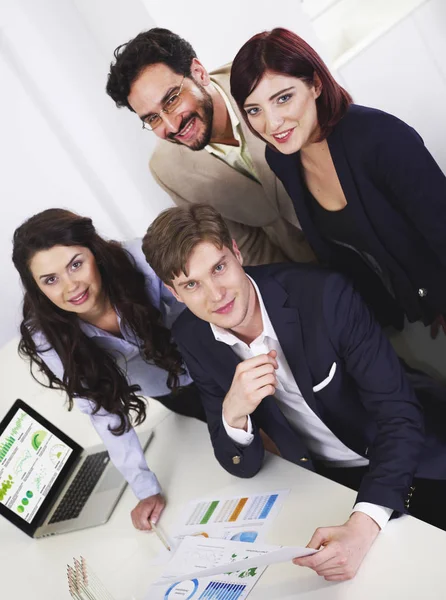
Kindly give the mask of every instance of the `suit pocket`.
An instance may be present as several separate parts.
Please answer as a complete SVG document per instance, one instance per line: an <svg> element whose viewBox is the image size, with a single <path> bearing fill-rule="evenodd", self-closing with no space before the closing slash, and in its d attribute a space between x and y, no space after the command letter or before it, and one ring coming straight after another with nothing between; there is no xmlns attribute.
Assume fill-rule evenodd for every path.
<svg viewBox="0 0 446 600"><path fill-rule="evenodd" d="M331 367L329 374L325 379L315 386L313 388L313 392L318 392L325 388L332 380L333 379L336 372L337 366L336 362L334 362Z"/></svg>

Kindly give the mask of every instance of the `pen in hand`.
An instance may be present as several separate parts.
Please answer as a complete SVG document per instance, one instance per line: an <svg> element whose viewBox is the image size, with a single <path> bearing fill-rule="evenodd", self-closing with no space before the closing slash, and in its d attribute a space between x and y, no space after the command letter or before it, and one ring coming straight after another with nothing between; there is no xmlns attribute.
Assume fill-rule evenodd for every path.
<svg viewBox="0 0 446 600"><path fill-rule="evenodd" d="M153 530L161 542L166 548L170 553L171 549L164 536L161 532L159 528L151 521L150 523Z"/></svg>

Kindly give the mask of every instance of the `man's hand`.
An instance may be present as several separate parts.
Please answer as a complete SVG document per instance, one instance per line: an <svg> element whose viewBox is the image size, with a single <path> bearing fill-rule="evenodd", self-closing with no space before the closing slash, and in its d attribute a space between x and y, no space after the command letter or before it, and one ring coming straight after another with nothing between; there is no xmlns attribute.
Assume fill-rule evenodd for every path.
<svg viewBox="0 0 446 600"><path fill-rule="evenodd" d="M365 556L372 545L380 530L376 522L367 515L356 511L344 525L335 527L317 528L307 547L318 549L323 546L319 552L311 556L293 559L294 564L311 568L319 575L324 577L328 581L341 581L352 579L356 574Z"/></svg>
<svg viewBox="0 0 446 600"><path fill-rule="evenodd" d="M229 426L240 429L246 429L247 421L247 416L252 413L266 396L274 394L277 381L275 371L278 367L276 359L276 351L272 350L267 354L260 355L244 361L238 364L235 373L231 387L223 402L223 411L224 417Z"/></svg>
<svg viewBox="0 0 446 600"><path fill-rule="evenodd" d="M152 529L150 521L154 521L155 525L165 507L165 500L161 494L157 494L139 501L135 508L131 511L131 518L135 528L141 530L150 530Z"/></svg>

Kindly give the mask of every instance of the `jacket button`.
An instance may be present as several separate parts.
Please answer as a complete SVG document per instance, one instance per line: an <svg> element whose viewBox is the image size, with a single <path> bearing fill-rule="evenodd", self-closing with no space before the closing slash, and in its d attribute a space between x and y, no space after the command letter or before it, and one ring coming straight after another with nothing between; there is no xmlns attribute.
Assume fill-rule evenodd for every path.
<svg viewBox="0 0 446 600"><path fill-rule="evenodd" d="M306 457L302 457L301 459L300 457L300 462L308 462L309 459Z"/></svg>
<svg viewBox="0 0 446 600"><path fill-rule="evenodd" d="M419 288L418 290L418 294L420 297L424 297L427 296L428 292L429 291L425 288Z"/></svg>
<svg viewBox="0 0 446 600"><path fill-rule="evenodd" d="M241 461L241 457L238 455L232 457L232 461L234 465L238 465Z"/></svg>

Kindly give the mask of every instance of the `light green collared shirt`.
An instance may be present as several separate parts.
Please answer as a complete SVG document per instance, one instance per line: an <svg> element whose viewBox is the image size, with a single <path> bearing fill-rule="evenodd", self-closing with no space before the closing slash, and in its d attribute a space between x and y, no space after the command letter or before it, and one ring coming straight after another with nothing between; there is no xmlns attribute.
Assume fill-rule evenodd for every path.
<svg viewBox="0 0 446 600"><path fill-rule="evenodd" d="M214 143L208 144L205 148L209 153L224 161L230 166L245 175L252 178L256 181L259 181L258 177L256 172L244 138L240 122L227 96L221 87L213 80L212 84L222 97L225 103L231 122L233 133L233 137L238 141L239 145L235 146L224 144Z"/></svg>

